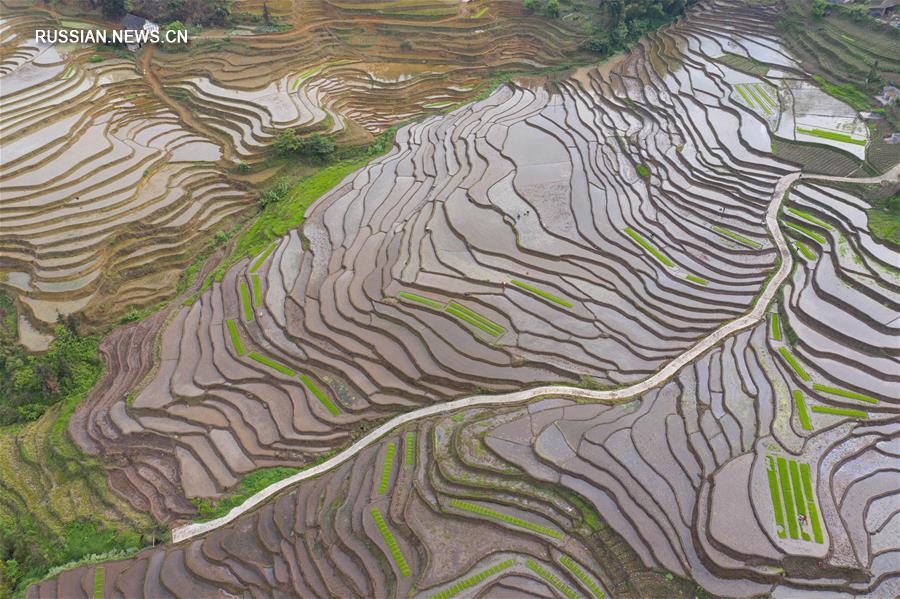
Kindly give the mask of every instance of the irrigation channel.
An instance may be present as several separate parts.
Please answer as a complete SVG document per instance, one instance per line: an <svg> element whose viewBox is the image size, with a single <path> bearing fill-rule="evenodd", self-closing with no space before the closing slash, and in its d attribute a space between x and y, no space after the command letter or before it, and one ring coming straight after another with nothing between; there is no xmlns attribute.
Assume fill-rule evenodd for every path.
<svg viewBox="0 0 900 599"><path fill-rule="evenodd" d="M347 448L326 461L268 486L247 499L224 516L205 522L189 524L172 529L172 543L184 541L226 525L279 492L304 480L316 477L337 467L394 430L412 421L471 407L520 404L547 397L554 397L610 403L624 403L664 383L685 366L729 336L754 325L764 317L772 300L793 268L793 260L786 241L778 225L778 217L784 197L792 184L798 180L817 180L869 184L900 179L900 164L887 173L878 177L860 178L807 175L797 172L785 175L777 183L766 214L766 226L776 245L780 258L780 264L757 299L752 310L744 315L723 325L671 361L649 378L629 386L610 390L590 390L567 386L545 386L499 395L480 395L432 405L395 417L370 432Z"/></svg>

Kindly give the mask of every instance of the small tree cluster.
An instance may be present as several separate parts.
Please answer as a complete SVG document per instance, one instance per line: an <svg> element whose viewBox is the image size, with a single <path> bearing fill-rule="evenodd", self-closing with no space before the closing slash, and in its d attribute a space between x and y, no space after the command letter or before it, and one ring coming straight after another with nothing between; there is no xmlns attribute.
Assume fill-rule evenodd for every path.
<svg viewBox="0 0 900 599"><path fill-rule="evenodd" d="M321 160L329 157L335 152L336 148L334 141L328 137L324 137L319 134L314 134L307 136L301 136L293 129L287 129L279 134L273 142L273 146L280 156L297 155Z"/></svg>

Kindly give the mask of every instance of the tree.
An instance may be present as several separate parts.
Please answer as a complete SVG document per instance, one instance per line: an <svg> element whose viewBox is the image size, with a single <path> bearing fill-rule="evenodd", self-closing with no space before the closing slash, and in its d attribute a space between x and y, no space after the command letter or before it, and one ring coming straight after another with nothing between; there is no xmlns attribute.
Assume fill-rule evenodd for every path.
<svg viewBox="0 0 900 599"><path fill-rule="evenodd" d="M559 17L560 13L560 6L558 0L548 0L546 7L546 15L553 17Z"/></svg>
<svg viewBox="0 0 900 599"><path fill-rule="evenodd" d="M316 134L304 137L298 136L294 129L287 129L279 134L272 143L279 155L285 156L293 154L319 159L323 159L333 154L336 149L334 142L329 138Z"/></svg>
<svg viewBox="0 0 900 599"><path fill-rule="evenodd" d="M538 0L524 0L523 4L525 9L532 14L538 10L539 6Z"/></svg>
<svg viewBox="0 0 900 599"><path fill-rule="evenodd" d="M819 19L825 16L828 6L827 2L824 0L813 0L810 11L811 15L815 18Z"/></svg>

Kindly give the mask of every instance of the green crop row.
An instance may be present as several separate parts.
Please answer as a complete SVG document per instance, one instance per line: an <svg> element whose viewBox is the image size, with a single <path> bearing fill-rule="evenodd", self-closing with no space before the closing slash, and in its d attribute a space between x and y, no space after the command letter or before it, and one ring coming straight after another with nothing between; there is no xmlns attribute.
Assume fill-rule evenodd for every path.
<svg viewBox="0 0 900 599"><path fill-rule="evenodd" d="M772 313L771 317L772 335L775 340L780 341L782 338L782 334L778 314L776 313Z"/></svg>
<svg viewBox="0 0 900 599"><path fill-rule="evenodd" d="M816 382L813 386L814 390L839 396L874 404L878 404L879 400L870 396L848 390L822 385Z"/></svg>
<svg viewBox="0 0 900 599"><path fill-rule="evenodd" d="M804 243L799 241L798 240L795 244L798 250L806 259L811 261L816 259L816 255L811 248Z"/></svg>
<svg viewBox="0 0 900 599"><path fill-rule="evenodd" d="M791 366L802 380L806 381L810 381L810 376L786 347L779 347L778 351L782 356Z"/></svg>
<svg viewBox="0 0 900 599"><path fill-rule="evenodd" d="M394 537L388 527L380 511L377 507L371 507L371 514L379 531L388 547L390 552L398 566L402 576L406 577L410 575L410 569Z"/></svg>
<svg viewBox="0 0 900 599"><path fill-rule="evenodd" d="M754 83L753 86L762 98L763 98L774 108L776 104L775 100L770 96L768 92L765 88L761 83Z"/></svg>
<svg viewBox="0 0 900 599"><path fill-rule="evenodd" d="M566 555L561 555L559 559L560 563L564 566L580 581L589 589L594 599L605 599L606 595L599 586L576 562Z"/></svg>
<svg viewBox="0 0 900 599"><path fill-rule="evenodd" d="M792 214L828 230L834 229L826 222L806 212L797 209L792 207L789 207L785 209Z"/></svg>
<svg viewBox="0 0 900 599"><path fill-rule="evenodd" d="M406 465L413 465L415 456L415 432L407 432L406 435Z"/></svg>
<svg viewBox="0 0 900 599"><path fill-rule="evenodd" d="M560 298L540 289L518 280L512 279L511 283L516 286L531 292L550 301L568 308L573 308L573 303L567 300Z"/></svg>
<svg viewBox="0 0 900 599"><path fill-rule="evenodd" d="M93 599L103 599L104 595L103 591L104 587L104 582L105 574L104 567L98 566L95 570L93 590Z"/></svg>
<svg viewBox="0 0 900 599"><path fill-rule="evenodd" d="M799 419L804 430L812 430L812 425L809 416L805 399L801 390L794 390L792 394L797 408Z"/></svg>
<svg viewBox="0 0 900 599"><path fill-rule="evenodd" d="M786 538L789 533L790 539L808 541L813 540L817 543L823 543L823 532L812 486L809 465L779 456L767 455L767 475L777 528L777 535L781 538ZM812 529L812 537L801 524L808 521Z"/></svg>
<svg viewBox="0 0 900 599"><path fill-rule="evenodd" d="M860 419L867 419L869 415L865 412L860 410L852 409L837 408L829 406L819 406L817 405L810 408L814 412L839 416L843 416Z"/></svg>
<svg viewBox="0 0 900 599"><path fill-rule="evenodd" d="M271 368L281 373L290 376L295 376L295 371L280 363L267 357L251 352L248 357L253 360Z"/></svg>
<svg viewBox="0 0 900 599"><path fill-rule="evenodd" d="M554 587L568 599L580 599L580 595L576 592L558 577L544 568L534 560L529 559L525 562L527 567Z"/></svg>
<svg viewBox="0 0 900 599"><path fill-rule="evenodd" d="M790 228L802 233L808 236L817 241L820 245L824 245L826 243L826 239L821 235L804 227L789 222L785 222L785 225Z"/></svg>
<svg viewBox="0 0 900 599"><path fill-rule="evenodd" d="M226 323L234 348L238 356L243 356L245 352L235 323L233 319L227 319Z"/></svg>
<svg viewBox="0 0 900 599"><path fill-rule="evenodd" d="M273 250L277 246L277 242L272 242L263 252L253 263L250 269L250 273L254 273L258 269Z"/></svg>
<svg viewBox="0 0 900 599"><path fill-rule="evenodd" d="M474 14L472 18L479 18L483 17L486 12L488 11L489 7L485 6L476 13Z"/></svg>
<svg viewBox="0 0 900 599"><path fill-rule="evenodd" d="M501 562L491 567L455 583L449 587L431 596L431 599L448 599L471 587L475 586L491 576L509 568L516 562L512 558Z"/></svg>
<svg viewBox="0 0 900 599"><path fill-rule="evenodd" d="M386 452L384 464L382 469L378 491L379 494L383 494L387 491L390 480L390 476L393 464L396 447L395 443L391 442L388 446Z"/></svg>
<svg viewBox="0 0 900 599"><path fill-rule="evenodd" d="M685 278L690 281L702 285L709 285L707 280L692 274L688 274Z"/></svg>
<svg viewBox="0 0 900 599"><path fill-rule="evenodd" d="M309 376L300 373L299 377L306 387L313 393L332 415L336 416L340 414L341 410L329 397L316 386Z"/></svg>
<svg viewBox="0 0 900 599"><path fill-rule="evenodd" d="M240 288L245 317L247 321L253 321L253 311L249 291L246 282L242 281Z"/></svg>
<svg viewBox="0 0 900 599"><path fill-rule="evenodd" d="M400 298L419 303L434 309L441 310L443 309L444 305L436 301L429 298L406 292L399 292L398 295Z"/></svg>
<svg viewBox="0 0 900 599"><path fill-rule="evenodd" d="M495 337L500 336L506 330L496 323L455 302L450 302L445 309L446 312L466 322Z"/></svg>
<svg viewBox="0 0 900 599"><path fill-rule="evenodd" d="M867 141L866 139L857 139L847 134L833 131L819 129L815 128L811 129L800 127L796 127L796 132L799 133L830 140L854 144L857 145L866 145Z"/></svg>
<svg viewBox="0 0 900 599"><path fill-rule="evenodd" d="M648 251L662 263L670 268L675 266L675 263L654 246L641 235L629 227L625 227L623 231L639 245Z"/></svg>
<svg viewBox="0 0 900 599"><path fill-rule="evenodd" d="M253 275L252 279L253 289L253 293L254 301L257 306L262 306L261 284L259 275Z"/></svg>
<svg viewBox="0 0 900 599"><path fill-rule="evenodd" d="M490 518L502 521L512 525L560 540L563 538L559 532L550 528L499 512L483 506L465 501L453 499L448 503L452 507Z"/></svg>
<svg viewBox="0 0 900 599"><path fill-rule="evenodd" d="M761 244L738 233L719 226L712 226L713 230L738 242L753 248L758 249L762 247Z"/></svg>

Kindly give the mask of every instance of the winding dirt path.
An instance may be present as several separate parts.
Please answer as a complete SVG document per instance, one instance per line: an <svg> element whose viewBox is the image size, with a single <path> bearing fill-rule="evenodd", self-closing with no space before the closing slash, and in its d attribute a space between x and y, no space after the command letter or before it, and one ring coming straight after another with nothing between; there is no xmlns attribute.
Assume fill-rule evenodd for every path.
<svg viewBox="0 0 900 599"><path fill-rule="evenodd" d="M325 462L277 482L256 493L224 516L207 522L186 525L172 529L172 542L177 543L226 525L282 490L307 479L315 477L335 468L355 456L361 451L404 424L420 419L471 407L519 404L546 397L557 397L611 403L623 403L645 393L670 379L682 368L729 336L757 324L765 315L769 305L793 268L793 260L786 240L778 224L778 217L784 197L792 184L799 180L818 180L857 183L878 183L900 178L900 163L885 174L877 177L861 178L804 175L799 172L790 173L778 180L766 214L766 225L781 258L779 268L769 280L750 312L723 325L667 364L655 374L642 381L620 389L595 391L565 386L544 386L501 395L480 395L428 406L396 417L383 424Z"/></svg>

